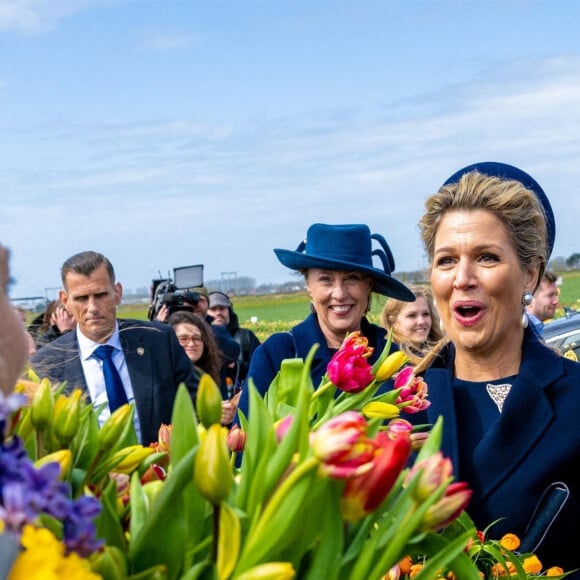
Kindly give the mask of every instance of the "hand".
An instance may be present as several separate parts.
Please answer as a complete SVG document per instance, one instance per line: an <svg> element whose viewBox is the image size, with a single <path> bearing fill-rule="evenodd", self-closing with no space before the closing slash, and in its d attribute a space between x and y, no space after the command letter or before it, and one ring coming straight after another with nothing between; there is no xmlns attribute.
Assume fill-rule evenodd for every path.
<svg viewBox="0 0 580 580"><path fill-rule="evenodd" d="M75 325L75 320L63 306L59 306L54 313L53 316L52 324L56 325L60 332L62 333L72 329Z"/></svg>
<svg viewBox="0 0 580 580"><path fill-rule="evenodd" d="M233 421L238 407L239 401L241 394L241 390L232 396L230 400L222 402L222 416L221 421L222 425L230 425Z"/></svg>
<svg viewBox="0 0 580 580"><path fill-rule="evenodd" d="M156 320L160 322L166 322L168 317L168 309L167 305L162 305L156 317Z"/></svg>
<svg viewBox="0 0 580 580"><path fill-rule="evenodd" d="M236 412L237 408L237 404L233 403L230 399L226 401L222 401L222 407L221 424L225 426L229 425L233 422Z"/></svg>

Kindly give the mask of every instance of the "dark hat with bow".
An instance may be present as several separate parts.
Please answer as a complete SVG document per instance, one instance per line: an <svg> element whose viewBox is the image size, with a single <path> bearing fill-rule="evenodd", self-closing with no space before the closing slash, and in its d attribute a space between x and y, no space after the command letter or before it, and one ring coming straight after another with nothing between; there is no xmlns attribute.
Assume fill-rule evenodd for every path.
<svg viewBox="0 0 580 580"><path fill-rule="evenodd" d="M306 239L300 243L295 251L280 249L274 249L275 254L282 264L294 270L304 270L312 268L331 270L363 272L371 276L373 292L410 302L416 298L406 286L391 275L395 266L393 255L384 237L379 234L372 234L367 226L362 224L330 225L317 223L309 227ZM380 258L382 269L373 265L373 256ZM380 246L373 250L372 245L373 239Z"/></svg>

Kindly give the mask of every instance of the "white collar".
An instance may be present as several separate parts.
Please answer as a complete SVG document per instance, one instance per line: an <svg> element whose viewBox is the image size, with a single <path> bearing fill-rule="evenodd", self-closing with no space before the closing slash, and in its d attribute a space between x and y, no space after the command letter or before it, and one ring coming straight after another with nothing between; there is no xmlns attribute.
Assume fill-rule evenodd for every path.
<svg viewBox="0 0 580 580"><path fill-rule="evenodd" d="M76 329L81 359L86 360L90 358L93 354L93 352L102 344L93 341L84 335L81 331L78 325ZM118 322L116 321L115 330L105 344L113 346L117 350L122 350L120 338Z"/></svg>

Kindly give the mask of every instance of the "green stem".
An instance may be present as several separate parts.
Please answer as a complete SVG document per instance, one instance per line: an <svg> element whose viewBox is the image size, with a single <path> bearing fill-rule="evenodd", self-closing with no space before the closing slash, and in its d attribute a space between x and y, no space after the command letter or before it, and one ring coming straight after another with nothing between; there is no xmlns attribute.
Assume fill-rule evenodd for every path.
<svg viewBox="0 0 580 580"><path fill-rule="evenodd" d="M312 402L318 398L327 391L333 386L333 384L330 380L322 385L315 391L312 393L311 398Z"/></svg>
<svg viewBox="0 0 580 580"><path fill-rule="evenodd" d="M42 432L40 431L36 431L36 444L37 448L36 453L37 457L35 458L39 459L44 456L44 449Z"/></svg>
<svg viewBox="0 0 580 580"><path fill-rule="evenodd" d="M309 472L319 465L319 460L315 457L310 457L302 463L293 471L287 477L276 490L271 499L266 506L260 520L261 524L266 525L272 515L279 509L280 505L294 485ZM259 532L260 523L254 531L254 538Z"/></svg>
<svg viewBox="0 0 580 580"><path fill-rule="evenodd" d="M81 496L85 487L89 482L95 470L98 466L103 455L103 451L99 450L95 455L84 476L83 480L81 484L77 489L75 495L76 499Z"/></svg>
<svg viewBox="0 0 580 580"><path fill-rule="evenodd" d="M220 531L219 524L221 505L213 505L213 537L211 555L212 562L217 563L218 551L219 539L219 535Z"/></svg>

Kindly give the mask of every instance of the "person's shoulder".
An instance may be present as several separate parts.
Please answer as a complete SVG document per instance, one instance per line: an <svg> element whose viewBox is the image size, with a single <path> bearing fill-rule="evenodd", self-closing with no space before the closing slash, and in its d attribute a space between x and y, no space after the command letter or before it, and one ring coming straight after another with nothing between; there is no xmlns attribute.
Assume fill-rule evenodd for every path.
<svg viewBox="0 0 580 580"><path fill-rule="evenodd" d="M249 337L257 339L257 337L256 335L250 328L246 327L240 327L239 330L241 334L244 334L248 336Z"/></svg>
<svg viewBox="0 0 580 580"><path fill-rule="evenodd" d="M160 345L165 344L170 344L172 336L177 340L173 329L169 324L160 322L129 319L119 320L119 333L121 340L129 344L142 343L156 344Z"/></svg>
<svg viewBox="0 0 580 580"><path fill-rule="evenodd" d="M32 357L31 362L41 361L47 358L62 355L63 352L69 352L71 347L76 341L76 331L69 331L52 340L42 343L42 345Z"/></svg>
<svg viewBox="0 0 580 580"><path fill-rule="evenodd" d="M290 352L295 350L294 339L291 332L277 332L272 334L258 347L264 351L279 352Z"/></svg>
<svg viewBox="0 0 580 580"><path fill-rule="evenodd" d="M135 319L118 319L119 327L119 332L126 331L158 331L164 333L168 333L172 330L171 326L166 323L155 321L147 321Z"/></svg>

